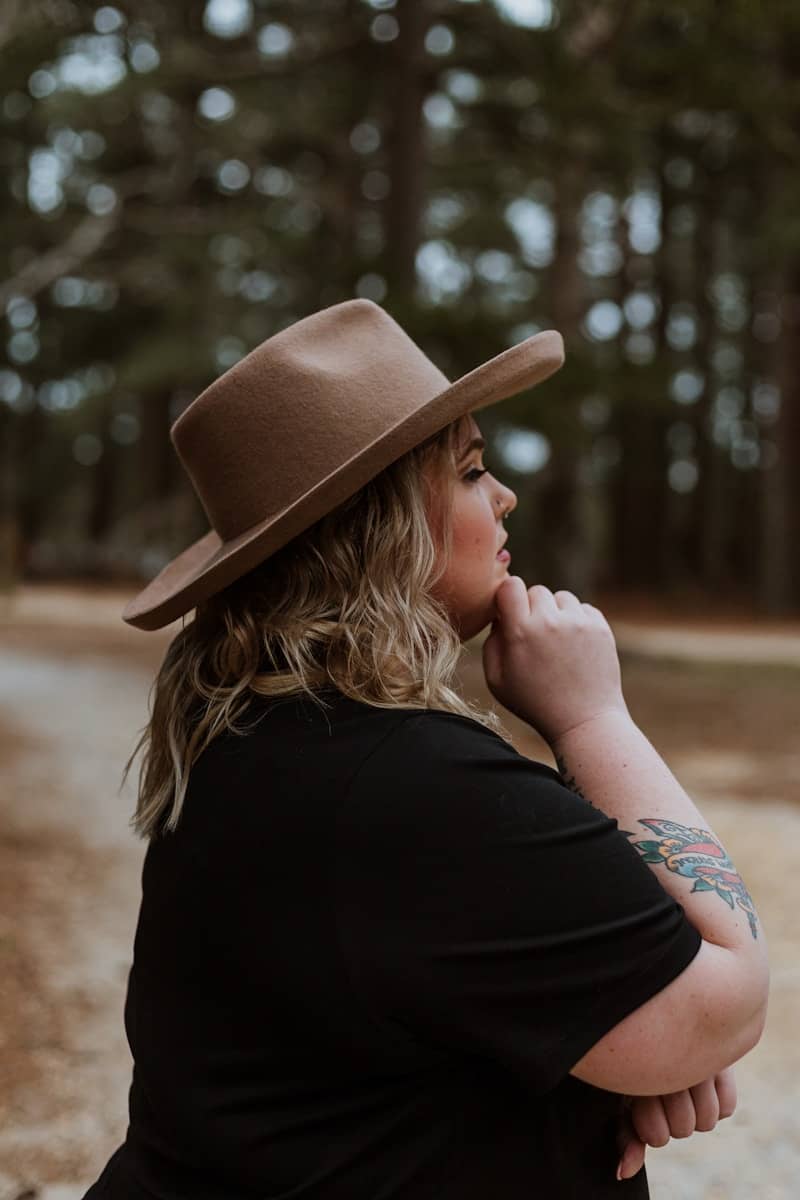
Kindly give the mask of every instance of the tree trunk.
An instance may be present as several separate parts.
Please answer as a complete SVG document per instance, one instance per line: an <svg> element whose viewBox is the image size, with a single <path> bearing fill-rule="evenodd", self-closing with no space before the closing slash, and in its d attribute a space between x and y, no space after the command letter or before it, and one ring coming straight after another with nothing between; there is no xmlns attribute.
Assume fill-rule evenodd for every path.
<svg viewBox="0 0 800 1200"><path fill-rule="evenodd" d="M170 425L170 392L144 395L141 402L142 422L142 434L140 444L140 455L142 463L142 486L140 496L145 503L164 499L170 494L176 461L176 453L169 438Z"/></svg>
<svg viewBox="0 0 800 1200"><path fill-rule="evenodd" d="M709 295L709 287L722 265L719 260L720 228L719 183L709 171L696 207L697 217L692 258L694 266L694 302L699 324L699 332L695 348L696 363L704 373L705 387L694 409L699 475L695 496L694 526L692 537L692 556L697 581L709 592L722 590L730 581L725 559L729 489L734 482L726 450L715 442L712 431L714 403L717 380L713 361L716 327L716 314Z"/></svg>
<svg viewBox="0 0 800 1200"><path fill-rule="evenodd" d="M800 528L800 264L792 263L785 273L785 288L780 300L781 336L774 345L776 356L774 368L780 395L780 407L774 433L777 458L772 470L763 474L765 482L762 530L768 550L768 560L765 564L763 602L767 611L776 615L797 612L800 607L800 563L797 550Z"/></svg>
<svg viewBox="0 0 800 1200"><path fill-rule="evenodd" d="M392 311L402 323L404 313L411 309L416 279L415 263L419 242L425 184L425 148L422 105L425 93L424 58L424 37L429 18L426 0L398 0L394 13L399 23L399 34L395 41L394 83L391 109L392 119L388 142L391 190L387 203L386 251L385 256Z"/></svg>
<svg viewBox="0 0 800 1200"><path fill-rule="evenodd" d="M630 381L615 400L613 429L621 451L610 499L613 523L613 541L616 583L624 589L658 589L669 576L668 530L671 513L668 496L666 434L670 415L652 394L641 394L652 386L657 373L651 372L640 384L635 367L625 367L623 378ZM663 362L670 353L664 334L672 287L666 229L671 194L666 181L662 181L661 201L663 220L661 249L657 253L652 287L661 299L662 305L653 333L656 344L655 363ZM634 278L633 261L627 239L623 238L626 283ZM666 388L666 369L662 386Z"/></svg>
<svg viewBox="0 0 800 1200"><path fill-rule="evenodd" d="M555 589L565 588L579 595L591 592L594 582L594 572L582 493L581 466L582 452L572 431L562 441L553 445L552 454L539 494L540 527L547 542L543 558ZM580 356L582 338L579 330L584 302L584 282L578 264L580 245L580 218L585 186L585 168L575 155L566 154L556 169L553 211L556 224L555 252L548 274L550 286L550 315L553 325L564 337L567 362L571 354Z"/></svg>

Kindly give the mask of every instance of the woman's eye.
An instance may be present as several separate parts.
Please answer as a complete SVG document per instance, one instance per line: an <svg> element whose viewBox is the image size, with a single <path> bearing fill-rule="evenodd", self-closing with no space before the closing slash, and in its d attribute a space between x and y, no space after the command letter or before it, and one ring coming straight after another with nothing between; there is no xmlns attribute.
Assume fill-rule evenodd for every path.
<svg viewBox="0 0 800 1200"><path fill-rule="evenodd" d="M485 468L482 469L474 468L464 475L464 479L470 482L476 482L478 478L489 471Z"/></svg>

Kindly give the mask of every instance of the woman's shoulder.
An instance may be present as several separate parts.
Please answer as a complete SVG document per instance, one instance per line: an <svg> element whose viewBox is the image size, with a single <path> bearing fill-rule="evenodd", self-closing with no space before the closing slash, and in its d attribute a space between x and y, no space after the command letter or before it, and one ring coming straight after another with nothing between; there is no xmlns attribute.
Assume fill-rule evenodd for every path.
<svg viewBox="0 0 800 1200"><path fill-rule="evenodd" d="M476 774L482 766L506 767L531 772L538 777L545 778L563 786L561 778L553 767L522 754L511 742L477 719L450 710L436 709L422 709L409 712L407 719L397 722L391 738L384 744L384 754L402 757L410 765L428 769L433 763L448 769L462 767Z"/></svg>
<svg viewBox="0 0 800 1200"><path fill-rule="evenodd" d="M554 768L519 752L514 746L479 721L450 711L424 708L386 727L386 735L375 742L372 750L352 776L341 815L346 827L360 826L375 836L383 828L398 847L424 827L426 841L454 848L456 840L466 844L487 844L500 838L531 835L605 824L609 819L568 788Z"/></svg>
<svg viewBox="0 0 800 1200"><path fill-rule="evenodd" d="M372 795L378 788L398 804L414 805L415 800L436 796L440 808L459 796L484 796L521 790L527 797L556 788L560 799L574 797L553 767L520 753L512 743L476 718L447 709L412 706L378 706L348 696L334 688L320 689L315 698L301 695L256 703L263 716L283 714L277 722L259 720L258 727L269 742L294 736L302 725L322 751L331 749L331 737L335 739L337 755L346 757L350 768L350 792L356 797L362 793Z"/></svg>
<svg viewBox="0 0 800 1200"><path fill-rule="evenodd" d="M279 712L289 719L313 719L332 729L363 725L373 732L378 729L388 737L384 751L390 754L393 742L412 742L418 754L427 750L440 754L446 750L465 746L482 747L486 753L493 751L512 756L520 756L512 744L478 719L447 709L421 707L417 705L379 705L351 697L334 687L316 688L313 693L299 692L278 696L251 695L246 712L256 718L257 726L267 732L270 725L263 725L263 717Z"/></svg>

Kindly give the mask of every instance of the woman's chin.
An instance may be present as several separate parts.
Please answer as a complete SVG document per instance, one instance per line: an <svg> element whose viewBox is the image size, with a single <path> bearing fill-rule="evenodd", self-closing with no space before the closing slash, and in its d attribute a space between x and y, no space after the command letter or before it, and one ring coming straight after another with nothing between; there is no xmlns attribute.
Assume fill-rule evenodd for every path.
<svg viewBox="0 0 800 1200"><path fill-rule="evenodd" d="M462 595L460 604L452 596L448 597L447 609L450 621L463 644L476 637L497 618L496 593L501 583L508 578L509 573L504 564L498 563L494 578L486 581L486 587L482 588L480 598L474 594L468 599Z"/></svg>
<svg viewBox="0 0 800 1200"><path fill-rule="evenodd" d="M497 613L493 595L491 596L485 605L467 614L462 615L456 626L461 642L465 643L476 637L489 625L496 619Z"/></svg>

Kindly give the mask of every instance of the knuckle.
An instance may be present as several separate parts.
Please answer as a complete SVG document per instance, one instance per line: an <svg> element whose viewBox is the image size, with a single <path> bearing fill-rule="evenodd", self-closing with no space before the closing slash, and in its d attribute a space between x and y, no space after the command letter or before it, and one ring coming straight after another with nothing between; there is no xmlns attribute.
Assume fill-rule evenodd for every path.
<svg viewBox="0 0 800 1200"><path fill-rule="evenodd" d="M585 602L580 606L586 614L597 622L605 626L607 624L604 614L597 607Z"/></svg>

